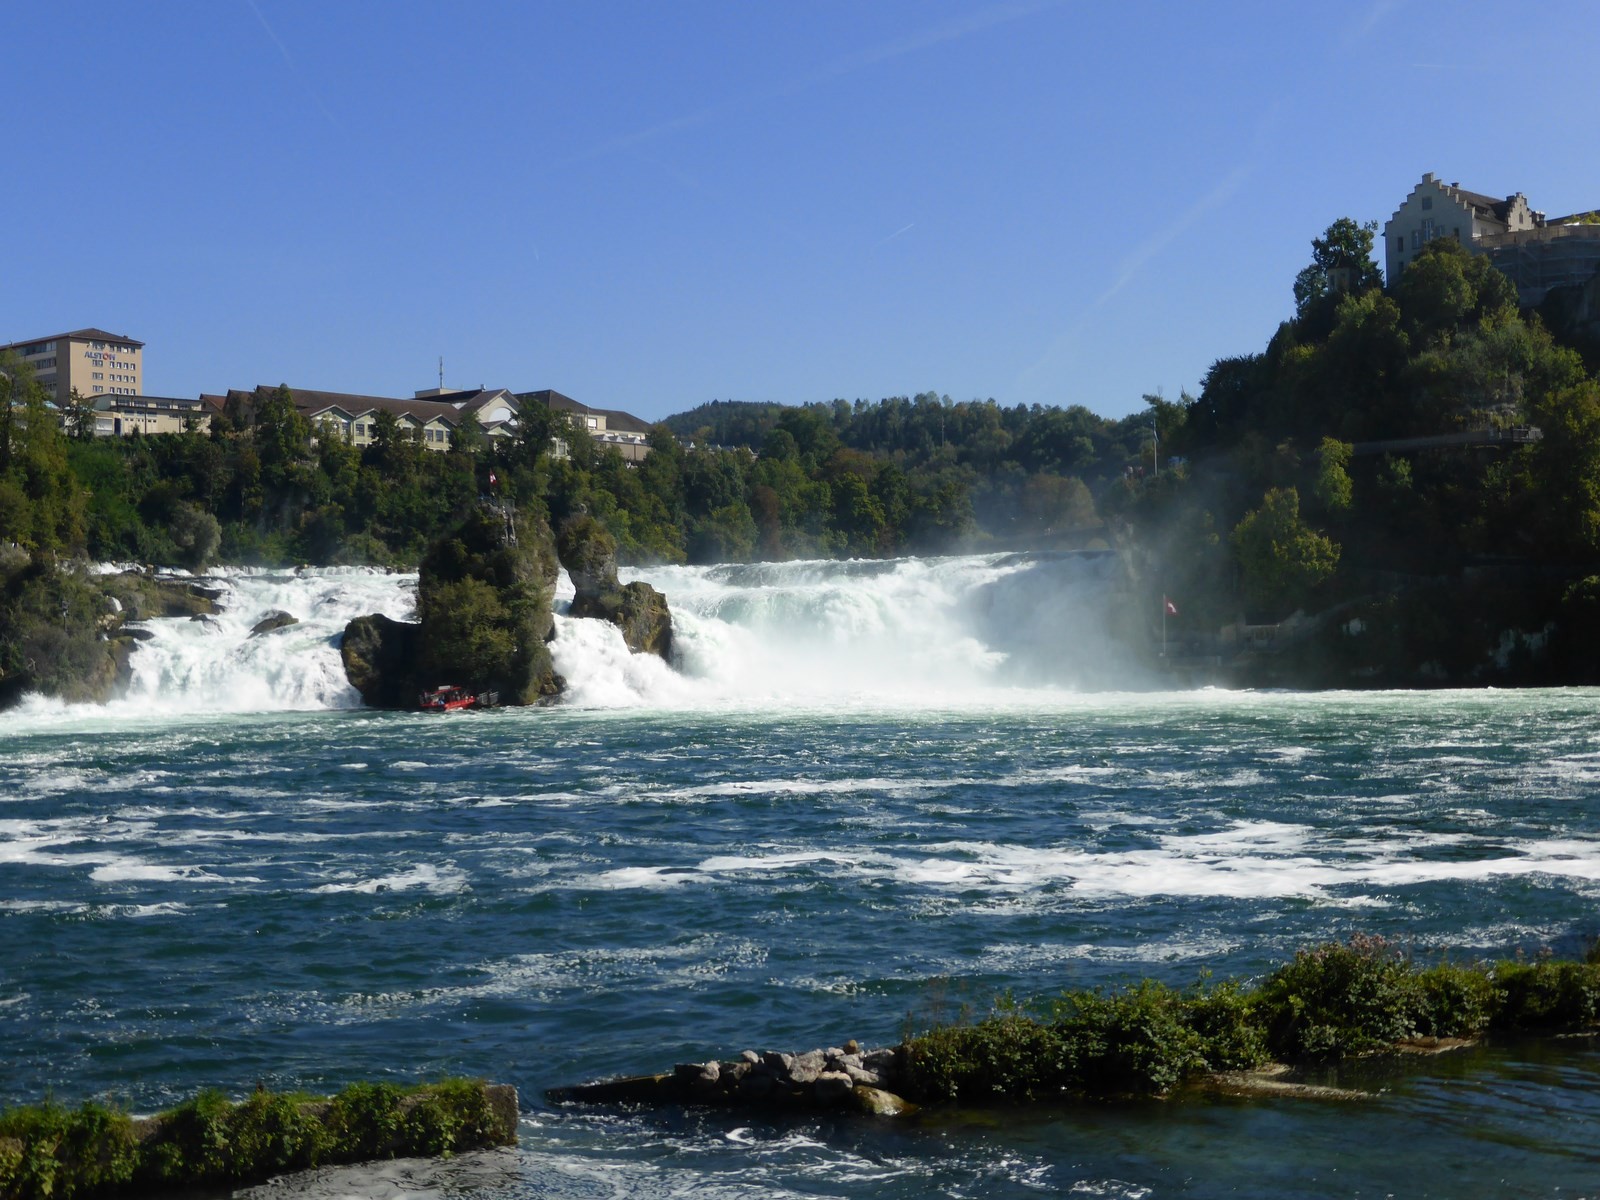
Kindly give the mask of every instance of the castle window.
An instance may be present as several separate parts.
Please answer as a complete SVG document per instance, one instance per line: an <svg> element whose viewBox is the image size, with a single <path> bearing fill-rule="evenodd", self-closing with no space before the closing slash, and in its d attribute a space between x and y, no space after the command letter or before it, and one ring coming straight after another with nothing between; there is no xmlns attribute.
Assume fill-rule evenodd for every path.
<svg viewBox="0 0 1600 1200"><path fill-rule="evenodd" d="M1431 210L1432 204L1432 197L1423 197L1421 201L1421 208L1424 210Z"/></svg>

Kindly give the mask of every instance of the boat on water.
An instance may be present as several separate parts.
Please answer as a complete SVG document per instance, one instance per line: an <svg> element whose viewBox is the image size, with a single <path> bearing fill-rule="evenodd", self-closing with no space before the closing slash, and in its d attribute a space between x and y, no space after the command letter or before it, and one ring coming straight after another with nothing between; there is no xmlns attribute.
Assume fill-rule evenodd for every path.
<svg viewBox="0 0 1600 1200"><path fill-rule="evenodd" d="M458 685L442 685L434 689L421 693L418 698L418 708L423 711L444 712L493 707L498 704L498 693L493 691L476 692Z"/></svg>

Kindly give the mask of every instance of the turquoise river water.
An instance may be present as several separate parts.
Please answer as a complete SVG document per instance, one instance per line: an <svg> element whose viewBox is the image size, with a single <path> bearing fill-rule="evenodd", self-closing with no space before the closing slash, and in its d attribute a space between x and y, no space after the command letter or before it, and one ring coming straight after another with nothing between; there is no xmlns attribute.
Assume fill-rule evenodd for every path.
<svg viewBox="0 0 1600 1200"><path fill-rule="evenodd" d="M1600 1196L1600 1046L1586 1038L1495 1043L1435 1059L1363 1062L1337 1075L1367 1102L1168 1102L941 1114L901 1124L702 1111L641 1113L550 1106L544 1088L760 1048L893 1043L905 1024L1070 986L1257 976L1304 947L1359 931L1387 935L1420 956L1577 953L1600 932L1600 691L1270 694L1102 689L1116 662L1095 637L1096 562L992 558L650 572L679 614L678 670L634 658L593 623L561 620L556 648L572 699L558 708L430 717L354 709L331 645L347 616L380 609L404 617L414 580L359 572L232 576L218 621L153 623L130 699L100 710L31 702L0 721L0 1104L107 1096L148 1112L207 1087L334 1089L354 1079L480 1075L517 1085L524 1105L519 1146L503 1152L310 1173L247 1191L253 1197L1165 1197ZM276 607L302 624L258 639L242 631Z"/></svg>

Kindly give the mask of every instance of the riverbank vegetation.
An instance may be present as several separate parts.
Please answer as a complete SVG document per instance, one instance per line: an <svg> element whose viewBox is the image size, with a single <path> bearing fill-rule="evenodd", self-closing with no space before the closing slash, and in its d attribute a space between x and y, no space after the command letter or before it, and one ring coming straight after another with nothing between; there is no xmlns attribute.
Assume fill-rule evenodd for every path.
<svg viewBox="0 0 1600 1200"><path fill-rule="evenodd" d="M1073 991L1037 1005L1004 1001L980 1019L938 1024L906 1037L899 1085L906 1097L921 1103L993 1104L1080 1097L1164 1095L1222 1073L1254 1070L1272 1061L1293 1064L1323 1063L1449 1039L1475 1039L1491 1033L1550 1033L1593 1029L1600 1024L1600 959L1592 952L1585 962L1556 960L1418 964L1381 938L1361 937L1300 952L1254 986L1204 982L1183 990L1147 980L1117 991Z"/></svg>
<svg viewBox="0 0 1600 1200"><path fill-rule="evenodd" d="M245 1184L312 1167L406 1156L447 1156L455 1152L515 1143L517 1119L515 1093L477 1081L457 1079L405 1089L389 1084L354 1084L329 1099L258 1091L238 1104L211 1090L155 1118L137 1119L114 1107L89 1102L73 1110L52 1102L0 1112L0 1200L71 1200L75 1197L166 1195L188 1190Z"/></svg>

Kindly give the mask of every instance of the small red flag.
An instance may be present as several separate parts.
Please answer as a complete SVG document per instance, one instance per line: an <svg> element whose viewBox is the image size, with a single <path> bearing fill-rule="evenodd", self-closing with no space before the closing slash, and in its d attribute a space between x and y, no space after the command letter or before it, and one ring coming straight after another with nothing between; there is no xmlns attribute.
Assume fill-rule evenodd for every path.
<svg viewBox="0 0 1600 1200"><path fill-rule="evenodd" d="M488 480L491 486L497 485L497 475L492 471L488 475Z"/></svg>
<svg viewBox="0 0 1600 1200"><path fill-rule="evenodd" d="M1178 610L1175 604L1169 598L1163 597L1165 614L1169 616L1174 616L1178 615Z"/></svg>

